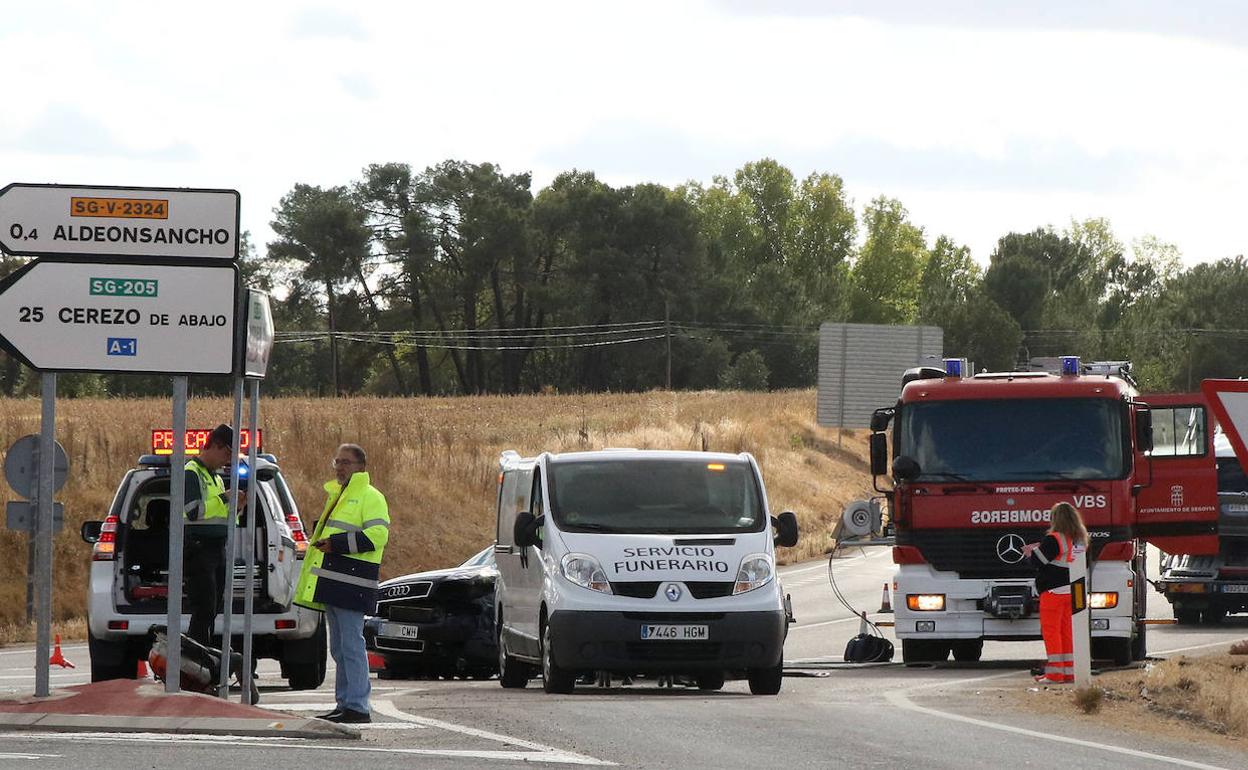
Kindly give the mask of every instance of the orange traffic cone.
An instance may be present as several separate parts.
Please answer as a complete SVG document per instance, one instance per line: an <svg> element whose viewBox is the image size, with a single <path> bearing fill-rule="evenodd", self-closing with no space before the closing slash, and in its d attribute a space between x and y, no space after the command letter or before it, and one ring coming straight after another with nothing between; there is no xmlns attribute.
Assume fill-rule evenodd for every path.
<svg viewBox="0 0 1248 770"><path fill-rule="evenodd" d="M49 659L49 665L57 665L63 668L75 668L74 664L64 657L61 648L61 639L59 634L54 636L54 649Z"/></svg>
<svg viewBox="0 0 1248 770"><path fill-rule="evenodd" d="M141 679L145 679L149 677L147 662L141 658L137 661L136 678Z"/></svg>
<svg viewBox="0 0 1248 770"><path fill-rule="evenodd" d="M889 614L893 613L890 596L888 588L888 584L887 582L883 584L882 601L881 606L878 612L884 614Z"/></svg>

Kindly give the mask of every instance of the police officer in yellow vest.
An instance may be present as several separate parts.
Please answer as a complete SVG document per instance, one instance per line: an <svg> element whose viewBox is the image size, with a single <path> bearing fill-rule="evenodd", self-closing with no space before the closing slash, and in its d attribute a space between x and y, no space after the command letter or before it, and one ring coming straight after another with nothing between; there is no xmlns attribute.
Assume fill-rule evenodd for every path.
<svg viewBox="0 0 1248 770"><path fill-rule="evenodd" d="M224 485L218 471L230 462L233 443L233 429L223 423L213 430L201 452L186 462L184 552L185 591L190 612L188 635L202 644L210 646L214 621L222 605L225 576L225 550L228 522L228 505ZM240 496L240 510L246 503L246 497Z"/></svg>
<svg viewBox="0 0 1248 770"><path fill-rule="evenodd" d="M320 717L339 723L367 723L371 721L369 699L371 688L363 631L365 615L375 613L380 564L388 538L390 521L386 499L370 482L364 449L354 444L344 444L338 448L333 464L336 479L325 484L327 502L314 530L309 551L304 560L295 598L296 604L325 612L329 632L330 652L336 666L336 709Z"/></svg>

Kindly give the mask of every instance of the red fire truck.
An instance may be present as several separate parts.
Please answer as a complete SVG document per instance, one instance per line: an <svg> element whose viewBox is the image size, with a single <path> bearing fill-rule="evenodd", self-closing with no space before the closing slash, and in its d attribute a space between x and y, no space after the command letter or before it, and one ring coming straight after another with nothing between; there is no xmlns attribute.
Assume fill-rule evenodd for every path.
<svg viewBox="0 0 1248 770"><path fill-rule="evenodd" d="M1033 640L1041 638L1032 569L1023 555L1023 545L1039 541L1047 528L1050 507L1061 500L1074 504L1090 529L1092 656L1122 665L1146 656L1146 541L1170 553L1217 553L1218 502L1210 414L1200 393L1141 397L1125 363L1082 364L1076 357L1063 357L1060 372L967 373L966 359L945 359L945 368L923 367L907 370L897 405L875 411L871 423L871 467L874 477L891 475L893 487L876 490L888 497L897 571L893 585L896 631L906 663L979 660L985 640ZM891 474L887 427L892 423Z"/></svg>

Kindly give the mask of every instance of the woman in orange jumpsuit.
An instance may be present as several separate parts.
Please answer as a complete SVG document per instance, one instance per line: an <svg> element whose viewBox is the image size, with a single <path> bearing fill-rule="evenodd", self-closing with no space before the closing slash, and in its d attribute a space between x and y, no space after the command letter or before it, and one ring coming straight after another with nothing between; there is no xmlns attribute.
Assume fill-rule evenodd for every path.
<svg viewBox="0 0 1248 770"><path fill-rule="evenodd" d="M1088 540L1087 530L1078 511L1072 505L1062 502L1051 508L1051 525L1043 540L1025 547L1026 552L1038 569L1035 581L1036 590L1040 597L1040 612L1041 628L1047 655L1044 673L1035 677L1038 682L1059 683L1073 682L1073 650L1069 564L1074 561L1074 550L1076 546L1086 547Z"/></svg>

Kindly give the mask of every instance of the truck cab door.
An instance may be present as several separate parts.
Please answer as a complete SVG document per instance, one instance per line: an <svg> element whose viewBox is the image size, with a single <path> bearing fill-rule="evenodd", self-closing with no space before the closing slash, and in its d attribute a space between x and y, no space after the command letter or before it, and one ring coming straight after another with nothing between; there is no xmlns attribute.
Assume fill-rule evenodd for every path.
<svg viewBox="0 0 1248 770"><path fill-rule="evenodd" d="M1216 462L1213 444L1215 420L1205 397L1201 393L1147 395L1141 398L1151 415L1152 449L1146 452L1135 446L1135 473L1134 532L1137 537L1155 545L1168 554L1208 555L1218 553L1217 523L1219 515Z"/></svg>
<svg viewBox="0 0 1248 770"><path fill-rule="evenodd" d="M266 557L260 568L266 570L265 580L266 592L271 600L282 607L288 607L293 600L299 572L299 566L296 556L296 547L290 527L286 522L283 510L274 493L267 484L261 484L257 489L257 502L264 510L264 524Z"/></svg>

